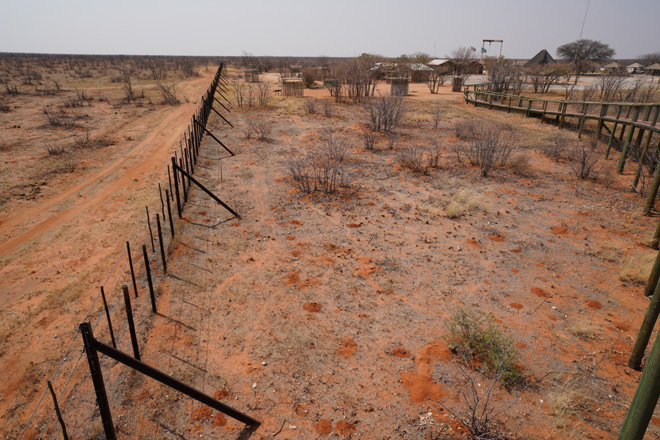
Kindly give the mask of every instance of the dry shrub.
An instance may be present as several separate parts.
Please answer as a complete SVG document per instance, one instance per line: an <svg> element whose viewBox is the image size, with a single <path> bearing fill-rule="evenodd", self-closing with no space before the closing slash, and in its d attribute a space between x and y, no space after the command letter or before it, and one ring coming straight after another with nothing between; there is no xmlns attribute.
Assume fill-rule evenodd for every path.
<svg viewBox="0 0 660 440"><path fill-rule="evenodd" d="M66 147L62 146L53 145L49 143L45 143L45 148L49 156L58 156L62 155L66 153Z"/></svg>
<svg viewBox="0 0 660 440"><path fill-rule="evenodd" d="M374 148L375 139L375 135L373 131L367 126L363 128L363 136L365 148L368 150L373 150Z"/></svg>
<svg viewBox="0 0 660 440"><path fill-rule="evenodd" d="M325 116L329 118L333 116L334 114L334 108L333 103L329 100L323 100L323 112Z"/></svg>
<svg viewBox="0 0 660 440"><path fill-rule="evenodd" d="M304 108L305 108L306 113L311 115L317 113L317 100L313 98L309 98L305 100Z"/></svg>
<svg viewBox="0 0 660 440"><path fill-rule="evenodd" d="M533 174L532 169L530 162L529 157L525 155L515 155L509 162L507 166L510 171L515 175L524 177L526 176L530 176Z"/></svg>
<svg viewBox="0 0 660 440"><path fill-rule="evenodd" d="M391 130L395 129L402 119L405 112L403 97L399 96L382 96L372 97L368 101L367 106L369 113L369 120L370 128L374 131L390 132Z"/></svg>
<svg viewBox="0 0 660 440"><path fill-rule="evenodd" d="M422 146L413 146L402 149L397 156L397 162L402 168L406 168L415 173L428 174L429 170L429 166L428 161L424 158L425 154L426 148Z"/></svg>
<svg viewBox="0 0 660 440"><path fill-rule="evenodd" d="M603 153L598 147L598 139L592 138L586 142L578 140L568 149L568 157L571 169L579 180L596 179L600 170L599 163Z"/></svg>
<svg viewBox="0 0 660 440"><path fill-rule="evenodd" d="M482 176L487 177L491 170L497 166L501 167L506 166L508 160L516 144L513 128L508 124L480 121L470 123L464 127L465 131L462 135L468 142L468 147L464 151L471 164L478 165Z"/></svg>
<svg viewBox="0 0 660 440"><path fill-rule="evenodd" d="M55 110L51 108L44 108L43 112L47 119L49 125L53 127L58 127L70 129L75 128L78 126L76 123L74 118L63 110Z"/></svg>
<svg viewBox="0 0 660 440"><path fill-rule="evenodd" d="M248 120L246 124L244 124L241 130L243 133L246 139L251 139L255 132L254 122L252 120Z"/></svg>
<svg viewBox="0 0 660 440"><path fill-rule="evenodd" d="M427 148L427 159L429 167L434 169L439 167L440 159L442 150L442 146L439 144L433 144Z"/></svg>
<svg viewBox="0 0 660 440"><path fill-rule="evenodd" d="M634 256L625 261L619 275L620 280L626 282L631 282L637 284L645 284L648 280L655 261L656 251Z"/></svg>
<svg viewBox="0 0 660 440"><path fill-rule="evenodd" d="M169 85L157 84L161 91L162 101L163 105L176 105L180 103L177 97L176 97L174 84Z"/></svg>
<svg viewBox="0 0 660 440"><path fill-rule="evenodd" d="M258 102L260 106L266 106L270 98L272 87L272 83L268 81L265 81L257 84L256 91Z"/></svg>
<svg viewBox="0 0 660 440"><path fill-rule="evenodd" d="M553 140L549 143L545 144L542 148L543 153L548 157L556 161L558 161L563 158L567 150L568 140L564 137L558 133L551 139Z"/></svg>
<svg viewBox="0 0 660 440"><path fill-rule="evenodd" d="M457 218L476 211L480 209L483 209L481 196L475 191L468 188L460 188L447 205L445 209L445 217L452 219Z"/></svg>
<svg viewBox="0 0 660 440"><path fill-rule="evenodd" d="M292 178L305 193L309 194L319 191L328 194L336 192L339 186L350 186L350 180L344 168L344 163L347 156L348 146L344 138L336 136L333 131L327 130L320 136L323 143L319 150L311 152L305 155L297 154L287 159L286 164Z"/></svg>
<svg viewBox="0 0 660 440"><path fill-rule="evenodd" d="M256 120L258 121L250 122L253 126L255 132L259 141L265 142L270 140L270 136L272 132L272 125L271 121L267 120Z"/></svg>

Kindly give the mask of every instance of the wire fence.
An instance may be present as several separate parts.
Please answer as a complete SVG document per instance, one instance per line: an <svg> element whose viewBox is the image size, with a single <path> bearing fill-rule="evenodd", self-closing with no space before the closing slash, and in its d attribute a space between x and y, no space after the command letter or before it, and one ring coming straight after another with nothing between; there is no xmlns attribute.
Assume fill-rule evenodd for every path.
<svg viewBox="0 0 660 440"><path fill-rule="evenodd" d="M202 139L211 110L223 118L212 106L215 96L219 86L224 88L224 64L221 63L206 93L203 97L186 131L182 134L178 150L158 179L156 189L137 220L126 242L81 322L90 322L96 338L100 340L113 340L116 348L127 353L131 353L131 339L127 338L128 322L125 318L125 310L122 286L131 286L131 295L134 299L132 309L138 323L145 323L151 316L151 307L144 299L155 294L151 288L150 275L156 282L165 276L166 250L174 241L178 223L187 195ZM50 378L44 378L43 390L18 438L33 439L47 438L62 432L57 420L54 400L50 397L47 379L51 382L56 394L56 400L65 423L68 438L85 438L96 429L95 415L99 413L87 362L83 360L85 354L79 328L74 334ZM119 382L119 369L114 367L118 362L103 356L101 363L105 384L115 384L109 396L110 404L117 403L123 383ZM154 217L161 224L156 228Z"/></svg>

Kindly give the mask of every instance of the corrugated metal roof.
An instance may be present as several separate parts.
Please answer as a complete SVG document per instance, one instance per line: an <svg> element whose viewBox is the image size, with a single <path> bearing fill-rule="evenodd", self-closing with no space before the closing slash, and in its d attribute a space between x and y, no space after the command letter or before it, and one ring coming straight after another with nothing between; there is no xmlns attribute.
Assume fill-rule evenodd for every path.
<svg viewBox="0 0 660 440"><path fill-rule="evenodd" d="M426 64L429 66L439 66L446 63L452 61L448 59L435 59Z"/></svg>

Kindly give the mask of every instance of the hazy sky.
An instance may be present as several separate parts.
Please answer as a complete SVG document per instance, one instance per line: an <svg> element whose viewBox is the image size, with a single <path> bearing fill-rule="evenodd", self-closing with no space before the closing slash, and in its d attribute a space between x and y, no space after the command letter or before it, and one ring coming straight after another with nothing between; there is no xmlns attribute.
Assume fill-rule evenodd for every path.
<svg viewBox="0 0 660 440"><path fill-rule="evenodd" d="M503 55L510 58L529 58L545 47L554 56L558 46L578 38L588 0L406 0L306 0L238 0L232 1L190 0L186 1L162 0L0 0L0 52L21 52L99 54L206 55L239 55L244 51L257 55L352 56L365 52L396 56L406 53L423 52L441 57L460 46L480 47L483 39L504 39ZM591 0L582 37L607 43L616 50L616 58L633 58L642 54L660 51L660 0ZM494 44L489 54L498 52Z"/></svg>

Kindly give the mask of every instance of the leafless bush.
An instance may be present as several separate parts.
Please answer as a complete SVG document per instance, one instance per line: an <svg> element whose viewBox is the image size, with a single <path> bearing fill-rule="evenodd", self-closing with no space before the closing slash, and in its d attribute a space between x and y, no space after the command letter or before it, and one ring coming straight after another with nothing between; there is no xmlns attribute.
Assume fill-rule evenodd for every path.
<svg viewBox="0 0 660 440"><path fill-rule="evenodd" d="M255 84L250 83L245 85L245 95L246 103L249 108L252 108L255 104L256 106L256 89Z"/></svg>
<svg viewBox="0 0 660 440"><path fill-rule="evenodd" d="M474 128L474 122L470 120L462 120L454 122L454 130L456 137L462 140L467 140L469 139Z"/></svg>
<svg viewBox="0 0 660 440"><path fill-rule="evenodd" d="M59 127L71 129L77 127L77 125L73 117L65 112L64 110L54 110L51 108L44 108L43 111L47 119L49 125L55 127Z"/></svg>
<svg viewBox="0 0 660 440"><path fill-rule="evenodd" d="M596 82L596 85L599 92L599 97L602 101L609 102L613 101L621 88L621 87L625 81L626 76L622 74L616 74L614 75L609 75L600 77Z"/></svg>
<svg viewBox="0 0 660 440"><path fill-rule="evenodd" d="M525 155L516 155L509 160L508 167L514 175L521 176L532 176L532 168L530 162L529 157Z"/></svg>
<svg viewBox="0 0 660 440"><path fill-rule="evenodd" d="M442 145L438 144L434 144L427 148L427 155L428 157L427 162L429 167L434 169L439 167L439 165L442 149Z"/></svg>
<svg viewBox="0 0 660 440"><path fill-rule="evenodd" d="M437 130L440 122L445 113L445 111L442 107L438 101L437 103L435 103L432 109L433 124L434 130Z"/></svg>
<svg viewBox="0 0 660 440"><path fill-rule="evenodd" d="M395 132L393 132L391 131L387 133L388 149L391 150L394 148L394 145L398 136Z"/></svg>
<svg viewBox="0 0 660 440"><path fill-rule="evenodd" d="M375 139L375 135L373 131L367 126L364 126L362 132L363 130L363 136L365 147L368 150L373 150L374 148Z"/></svg>
<svg viewBox="0 0 660 440"><path fill-rule="evenodd" d="M397 157L397 163L402 167L410 170L415 173L428 174L429 170L429 164L425 157L426 148L421 146L414 146L410 147L406 147L400 151Z"/></svg>
<svg viewBox="0 0 660 440"><path fill-rule="evenodd" d="M510 60L500 59L489 60L487 64L488 76L490 85L492 91L497 92L507 93L511 92L516 93L522 81L522 72L521 68L514 64Z"/></svg>
<svg viewBox="0 0 660 440"><path fill-rule="evenodd" d="M270 96L272 87L272 83L267 81L262 82L257 84L256 91L258 99L259 106L267 106Z"/></svg>
<svg viewBox="0 0 660 440"><path fill-rule="evenodd" d="M86 131L82 134L74 136L74 148L83 149L88 149L93 147L93 145L91 137L89 133L89 131Z"/></svg>
<svg viewBox="0 0 660 440"><path fill-rule="evenodd" d="M253 122L254 130L257 136L258 140L264 142L270 140L270 136L272 132L272 122L267 120L258 120Z"/></svg>
<svg viewBox="0 0 660 440"><path fill-rule="evenodd" d="M454 407L443 405L447 410L467 428L469 440L506 440L506 436L500 429L498 425L498 419L516 403L515 399L508 402L496 402L494 394L502 379L496 374L489 377L484 377L475 370L469 361L462 360L458 369L460 376L458 380L458 400L460 406Z"/></svg>
<svg viewBox="0 0 660 440"><path fill-rule="evenodd" d="M19 91L16 84L10 84L6 79L5 81L4 79L0 81L3 85L5 89L6 94L11 95L17 95L21 93Z"/></svg>
<svg viewBox="0 0 660 440"><path fill-rule="evenodd" d="M427 83L429 89L432 94L437 94L441 86L443 86L445 82L447 76L445 72L441 72L435 69L431 73L430 71L429 79Z"/></svg>
<svg viewBox="0 0 660 440"><path fill-rule="evenodd" d="M305 102L304 106L307 113L308 114L316 114L317 110L317 100L313 98L309 98L304 101Z"/></svg>
<svg viewBox="0 0 660 440"><path fill-rule="evenodd" d="M176 97L174 84L170 84L169 86L165 85L159 83L158 86L161 90L162 102L165 105L176 105L180 103L177 97Z"/></svg>
<svg viewBox="0 0 660 440"><path fill-rule="evenodd" d="M471 164L479 166L482 177L487 177L490 171L496 166L505 166L511 153L515 146L515 139L513 130L510 125L482 121L480 120L472 124L468 132L468 148L464 151Z"/></svg>
<svg viewBox="0 0 660 440"><path fill-rule="evenodd" d="M333 116L334 112L334 107L331 101L329 100L323 100L323 112L325 116L329 118Z"/></svg>
<svg viewBox="0 0 660 440"><path fill-rule="evenodd" d="M199 76L199 74L196 69L194 62L192 59L181 59L179 65L179 69L185 77L188 77Z"/></svg>
<svg viewBox="0 0 660 440"><path fill-rule="evenodd" d="M255 128L254 123L252 120L248 120L246 124L243 125L242 131L246 139L251 139L255 132Z"/></svg>
<svg viewBox="0 0 660 440"><path fill-rule="evenodd" d="M44 146L49 156L58 156L62 155L66 153L66 147L62 146L53 145L49 143L45 143Z"/></svg>
<svg viewBox="0 0 660 440"><path fill-rule="evenodd" d="M566 138L558 134L553 137L552 141L544 145L542 149L544 154L553 160L557 161L564 157L565 152L567 151L567 147L568 143Z"/></svg>
<svg viewBox="0 0 660 440"><path fill-rule="evenodd" d="M58 162L53 172L57 174L74 173L77 168L77 163L70 159L65 159Z"/></svg>
<svg viewBox="0 0 660 440"><path fill-rule="evenodd" d="M384 96L380 96L370 98L367 104L370 119L369 120L370 126L373 131L377 131L388 132L396 128L402 119L405 111L403 97L399 96Z"/></svg>
<svg viewBox="0 0 660 440"><path fill-rule="evenodd" d="M599 170L598 166L603 153L598 147L598 141L595 137L587 140L587 142L581 141L577 141L571 145L568 151L568 156L571 168L578 179L584 180L597 177Z"/></svg>
<svg viewBox="0 0 660 440"><path fill-rule="evenodd" d="M318 191L328 194L336 192L338 186L350 186L350 179L344 169L344 163L347 155L348 147L345 138L337 136L333 131L328 130L321 135L322 144L319 150L303 155L297 154L287 159L286 164L290 174L301 190L309 194Z"/></svg>
<svg viewBox="0 0 660 440"><path fill-rule="evenodd" d="M246 86L243 82L242 84L238 79L233 83L234 89L234 94L238 108L243 107L244 100L246 92Z"/></svg>
<svg viewBox="0 0 660 440"><path fill-rule="evenodd" d="M11 107L2 103L0 103L0 113L8 113L11 111Z"/></svg>

